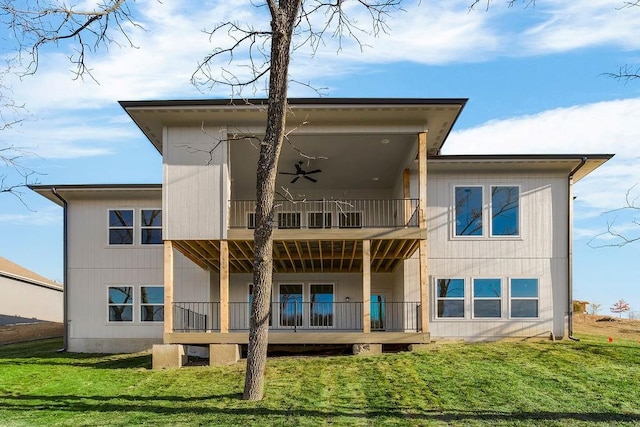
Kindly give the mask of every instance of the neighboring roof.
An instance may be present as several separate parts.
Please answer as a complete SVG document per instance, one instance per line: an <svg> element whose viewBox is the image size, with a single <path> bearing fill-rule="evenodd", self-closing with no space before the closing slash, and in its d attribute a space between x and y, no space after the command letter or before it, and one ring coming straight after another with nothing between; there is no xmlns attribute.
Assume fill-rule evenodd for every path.
<svg viewBox="0 0 640 427"><path fill-rule="evenodd" d="M429 158L429 170L458 170L463 165L467 168L470 164L474 165L472 171L485 170L498 171L502 170L506 171L516 169L520 171L542 171L546 172L555 171L573 176L573 181L577 182L592 172L615 155L612 154L495 154L493 155L443 155Z"/></svg>
<svg viewBox="0 0 640 427"><path fill-rule="evenodd" d="M44 277L21 266L3 257L0 257L0 276L2 276L18 280L24 282L61 291L63 290L63 286L60 284Z"/></svg>
<svg viewBox="0 0 640 427"><path fill-rule="evenodd" d="M55 195L57 194L62 195L64 199L70 195L91 195L100 194L105 195L106 193L116 191L120 193L123 191L148 192L147 191L157 192L162 190L162 184L82 184L80 185L29 185L30 189L60 206L64 206L62 200Z"/></svg>
<svg viewBox="0 0 640 427"><path fill-rule="evenodd" d="M467 98L290 98L288 102L290 116L302 119L308 116L307 129L311 126L331 126L356 125L365 128L385 128L386 132L413 133L429 130L428 151L432 156L438 154L466 103ZM191 100L120 101L120 104L161 154L162 152L162 138L164 126L228 126L236 128L241 132L259 133L266 123L266 109L267 99L201 99ZM304 134L304 128L300 127L296 132Z"/></svg>

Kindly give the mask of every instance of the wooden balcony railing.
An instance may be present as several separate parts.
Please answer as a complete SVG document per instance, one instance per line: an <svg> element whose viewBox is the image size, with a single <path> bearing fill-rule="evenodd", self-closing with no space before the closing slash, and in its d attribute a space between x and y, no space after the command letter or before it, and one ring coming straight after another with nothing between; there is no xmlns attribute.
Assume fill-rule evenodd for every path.
<svg viewBox="0 0 640 427"><path fill-rule="evenodd" d="M302 200L298 201L284 200L275 202L275 209L274 226L281 229L338 229L361 228L391 228L418 227L418 199L383 199L329 200ZM253 229L255 225L255 208L256 202L251 200L232 200L230 206L229 228Z"/></svg>

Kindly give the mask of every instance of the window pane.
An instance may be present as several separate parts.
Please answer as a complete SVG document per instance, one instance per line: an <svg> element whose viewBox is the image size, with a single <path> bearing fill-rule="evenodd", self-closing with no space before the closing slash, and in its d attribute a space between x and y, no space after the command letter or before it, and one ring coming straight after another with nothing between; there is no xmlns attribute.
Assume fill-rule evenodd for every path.
<svg viewBox="0 0 640 427"><path fill-rule="evenodd" d="M492 235L501 236L513 236L519 234L519 188L515 186L500 186L498 187L492 187L492 198L491 202L492 218Z"/></svg>
<svg viewBox="0 0 640 427"><path fill-rule="evenodd" d="M438 279L437 284L437 298L464 298L464 279Z"/></svg>
<svg viewBox="0 0 640 427"><path fill-rule="evenodd" d="M109 295L109 304L132 304L132 287L109 287L108 291Z"/></svg>
<svg viewBox="0 0 640 427"><path fill-rule="evenodd" d="M280 326L302 326L302 284L295 284L293 285L280 285Z"/></svg>
<svg viewBox="0 0 640 427"><path fill-rule="evenodd" d="M538 279L511 279L511 298L538 298Z"/></svg>
<svg viewBox="0 0 640 427"><path fill-rule="evenodd" d="M133 227L133 210L109 210L109 227Z"/></svg>
<svg viewBox="0 0 640 427"><path fill-rule="evenodd" d="M501 279L474 279L474 297L487 298L499 298L501 295Z"/></svg>
<svg viewBox="0 0 640 427"><path fill-rule="evenodd" d="M464 300L438 300L437 304L438 312L438 317L464 318Z"/></svg>
<svg viewBox="0 0 640 427"><path fill-rule="evenodd" d="M331 213L323 213L318 212L314 213L308 213L308 228L331 228L332 224L331 223Z"/></svg>
<svg viewBox="0 0 640 427"><path fill-rule="evenodd" d="M344 212L339 214L339 228L362 228L361 212Z"/></svg>
<svg viewBox="0 0 640 427"><path fill-rule="evenodd" d="M109 244L115 245L122 244L133 244L133 229L109 229Z"/></svg>
<svg viewBox="0 0 640 427"><path fill-rule="evenodd" d="M110 305L109 308L109 321L115 321L113 322L122 321L132 321L132 305Z"/></svg>
<svg viewBox="0 0 640 427"><path fill-rule="evenodd" d="M141 305L141 321L149 321L158 322L164 320L164 307L161 305Z"/></svg>
<svg viewBox="0 0 640 427"><path fill-rule="evenodd" d="M152 226L154 227L158 227L162 226L162 210L142 210L142 214L141 225L144 227L148 227Z"/></svg>
<svg viewBox="0 0 640 427"><path fill-rule="evenodd" d="M152 287L141 287L141 303L146 304L164 304L164 287L154 286Z"/></svg>
<svg viewBox="0 0 640 427"><path fill-rule="evenodd" d="M538 317L538 300L518 300L516 299L511 301L511 317L522 317L533 318Z"/></svg>
<svg viewBox="0 0 640 427"><path fill-rule="evenodd" d="M482 227L482 187L455 187L455 212L456 230L455 234L458 236L482 236L483 232Z"/></svg>
<svg viewBox="0 0 640 427"><path fill-rule="evenodd" d="M285 229L291 229L300 228L300 213L278 213L278 228Z"/></svg>
<svg viewBox="0 0 640 427"><path fill-rule="evenodd" d="M333 293L333 285L312 285L310 287L311 300L310 305L310 322L311 326L333 326L333 302L334 298Z"/></svg>
<svg viewBox="0 0 640 427"><path fill-rule="evenodd" d="M501 317L501 300L481 300L474 300L474 317L481 318L497 318Z"/></svg>
<svg viewBox="0 0 640 427"><path fill-rule="evenodd" d="M162 229L142 229L141 240L141 244L163 244L162 233Z"/></svg>

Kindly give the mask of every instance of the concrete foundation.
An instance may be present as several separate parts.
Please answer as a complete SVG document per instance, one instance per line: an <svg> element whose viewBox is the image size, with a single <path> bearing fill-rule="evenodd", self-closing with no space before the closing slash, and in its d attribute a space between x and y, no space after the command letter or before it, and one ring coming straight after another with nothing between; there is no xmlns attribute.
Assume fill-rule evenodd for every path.
<svg viewBox="0 0 640 427"><path fill-rule="evenodd" d="M237 363L240 359L240 345L234 344L211 344L209 348L209 354L210 366L216 366L229 365Z"/></svg>
<svg viewBox="0 0 640 427"><path fill-rule="evenodd" d="M409 351L414 352L424 352L433 349L433 348L434 347L429 344L413 344L409 345Z"/></svg>
<svg viewBox="0 0 640 427"><path fill-rule="evenodd" d="M365 355L382 354L382 344L353 344L352 350L354 355Z"/></svg>
<svg viewBox="0 0 640 427"><path fill-rule="evenodd" d="M165 369L174 369L182 367L183 365L187 363L187 355L185 346L177 344L154 344L152 350L152 367L154 370Z"/></svg>

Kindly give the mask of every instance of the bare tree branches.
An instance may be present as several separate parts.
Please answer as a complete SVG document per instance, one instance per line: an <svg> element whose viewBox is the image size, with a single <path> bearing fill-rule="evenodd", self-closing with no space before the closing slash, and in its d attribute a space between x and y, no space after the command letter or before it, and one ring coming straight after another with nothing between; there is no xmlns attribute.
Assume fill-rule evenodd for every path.
<svg viewBox="0 0 640 427"><path fill-rule="evenodd" d="M640 79L640 66L632 66L627 64L620 67L617 73L605 73L604 75L615 79L627 83L631 80Z"/></svg>
<svg viewBox="0 0 640 427"><path fill-rule="evenodd" d="M0 147L0 194L6 193L15 196L24 206L28 208L23 198L23 190L30 185L39 183L36 178L40 174L27 166L22 162L25 158L34 156L33 153L22 148L10 145L8 146ZM11 175L17 175L17 179L11 179Z"/></svg>
<svg viewBox="0 0 640 427"><path fill-rule="evenodd" d="M473 0L470 5L468 10L470 11L476 9L481 4L485 3L485 10L488 10L493 0ZM531 7L535 6L535 0L509 0L506 2L508 7L514 7L516 3L523 3L525 7Z"/></svg>
<svg viewBox="0 0 640 427"><path fill-rule="evenodd" d="M615 226L617 217L607 223L607 231L594 236L587 244L593 248L616 247L622 247L640 240L640 204L638 203L640 199L640 193L634 195L634 191L638 184L636 184L627 190L625 197L625 206L605 213L605 214L622 213L631 215L630 224L639 228L639 231L633 232L626 232L618 231ZM607 238L612 243L600 244L602 238Z"/></svg>

